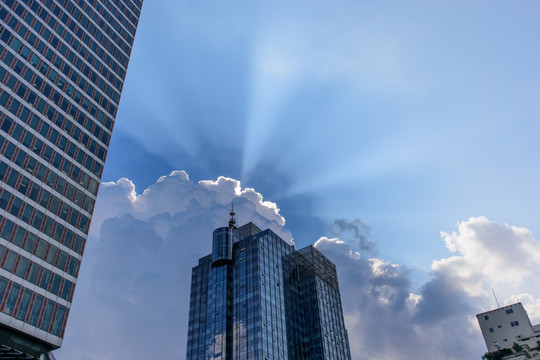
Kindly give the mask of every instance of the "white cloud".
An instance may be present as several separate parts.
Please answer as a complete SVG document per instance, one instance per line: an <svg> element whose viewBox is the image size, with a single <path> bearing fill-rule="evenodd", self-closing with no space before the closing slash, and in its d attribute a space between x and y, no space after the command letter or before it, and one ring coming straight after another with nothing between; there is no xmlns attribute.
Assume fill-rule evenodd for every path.
<svg viewBox="0 0 540 360"><path fill-rule="evenodd" d="M332 239L323 237L314 245L337 264L346 325L348 329L353 359L373 358L382 359L431 359L435 358L458 359L479 357L486 350L475 318L476 314L492 307L489 288L493 284L505 285L509 287L504 293L505 304L521 300L533 319L540 314L540 300L529 293L523 293L524 289L536 290L538 282L538 250L540 246L528 229L498 224L483 217L457 223L457 232L441 234L448 248L455 256L433 261L431 278L417 293L411 289L411 272L402 266L379 259L362 256L352 249L358 248L354 237L344 242L335 226ZM352 221L338 220L345 238L350 237L349 227L361 220Z"/></svg>
<svg viewBox="0 0 540 360"><path fill-rule="evenodd" d="M192 182L185 171L173 171L170 175L160 177L155 184L146 189L140 195L136 193L134 184L128 179L122 178L116 182L103 183L100 188L99 199L92 222L91 233L96 234L105 219L129 213L134 217L146 221L155 216L167 214L173 217L178 214L182 214L195 205L218 211L217 217L212 220L226 226L231 204L234 202L238 223L253 221L270 228L284 239L292 242L291 233L283 229L286 220L280 215L276 204L268 201L264 201L262 195L251 188L242 188L239 180L223 177L214 180L204 180L197 183Z"/></svg>
<svg viewBox="0 0 540 360"><path fill-rule="evenodd" d="M175 171L138 194L132 182L127 179L103 184L101 190L63 346L57 353L57 359L180 359L184 358L188 314L191 270L198 258L210 253L212 230L226 224L233 199L239 225L251 220L263 229L269 227L285 239L292 241L291 233L282 228L285 223L276 204L264 201L262 196L253 189L242 188L239 181L225 177L193 183L184 171ZM528 229L498 224L481 217L458 223L456 232L440 234L453 256L432 262L432 278L419 290L412 289L410 278L414 275L405 267L373 256L375 245L369 240L369 227L361 220L336 220L328 229L333 238L321 237L314 245L337 265L345 320L348 329L353 359L453 359L474 358L486 351L474 315L491 307L487 291L490 284L508 284L516 276L509 291L502 294L505 303L521 300L533 319L540 316L540 299L529 286L536 284L539 245Z"/></svg>
<svg viewBox="0 0 540 360"><path fill-rule="evenodd" d="M450 233L440 232L448 249L458 255L432 262L432 269L436 272L447 274L460 284L470 296L483 296L492 287L506 288L518 285L529 276L538 272L540 261L540 243L535 240L531 232L527 229L515 226L501 225L484 217L477 217L458 223L458 231Z"/></svg>
<svg viewBox="0 0 540 360"><path fill-rule="evenodd" d="M399 265L389 263L382 260L380 259L374 258L368 260L371 266L372 272L375 277L382 277L386 276L391 277L397 277L397 273L393 270L398 269Z"/></svg>
<svg viewBox="0 0 540 360"><path fill-rule="evenodd" d="M212 232L216 227L227 226L231 202L234 201L237 223L241 225L251 220L263 229L270 228L286 240L292 242L291 233L283 228L285 221L275 204L263 200L263 196L252 189L242 187L238 180L222 177L212 181L191 182L184 171L176 171L162 178L140 194L136 193L133 183L128 179L102 184L90 235L87 245L63 346L55 355L59 359L183 359L185 355L191 274L191 268L197 264L197 259L211 252Z"/></svg>
<svg viewBox="0 0 540 360"><path fill-rule="evenodd" d="M519 293L521 294L513 295L504 301L505 305L514 303L521 302L528 314L533 325L540 324L540 298L536 298L532 295L528 293Z"/></svg>

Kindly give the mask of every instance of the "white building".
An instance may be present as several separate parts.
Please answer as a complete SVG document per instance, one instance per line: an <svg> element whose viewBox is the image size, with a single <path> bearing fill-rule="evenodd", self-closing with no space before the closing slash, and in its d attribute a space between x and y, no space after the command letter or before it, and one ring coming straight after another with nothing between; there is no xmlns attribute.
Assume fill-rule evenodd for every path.
<svg viewBox="0 0 540 360"><path fill-rule="evenodd" d="M520 302L501 307L476 315L479 324L488 350L490 352L506 348L512 349L514 343L519 344L525 351L531 355L534 353L538 354L538 351L533 349L538 348L537 341L540 341L540 325L532 325L527 313Z"/></svg>

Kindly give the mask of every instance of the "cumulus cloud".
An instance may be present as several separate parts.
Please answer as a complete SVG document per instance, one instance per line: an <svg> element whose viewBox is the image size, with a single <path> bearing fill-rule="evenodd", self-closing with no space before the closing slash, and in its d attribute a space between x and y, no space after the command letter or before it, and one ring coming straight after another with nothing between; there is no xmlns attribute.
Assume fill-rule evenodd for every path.
<svg viewBox="0 0 540 360"><path fill-rule="evenodd" d="M475 358L485 352L485 347L474 315L493 307L488 291L493 284L513 286L504 292L505 304L521 300L533 319L540 308L540 301L531 294L517 291L520 285L524 288L536 289L538 274L537 252L540 246L527 229L506 225L501 225L481 217L457 223L457 231L450 233L442 232L441 236L453 256L433 261L431 278L416 292L411 286L412 273L405 267L362 254L358 250L358 236L351 236L359 223L366 227L366 223L359 219L353 221L339 220L332 225L334 238L322 237L314 245L337 264L345 318L348 329L353 359L431 359L435 358L454 359ZM537 281L523 283L524 278ZM486 264L492 258L492 263Z"/></svg>
<svg viewBox="0 0 540 360"><path fill-rule="evenodd" d="M210 181L192 182L184 171L175 171L138 194L133 183L127 179L102 184L88 241L63 346L56 354L58 359L82 360L133 359L183 359L185 354L191 271L199 258L211 252L212 232L215 228L228 225L230 207L233 200L238 225L252 221L262 228L270 228L284 239L292 243L291 233L283 228L285 221L275 204L264 200L254 189L242 188L239 181L223 177Z"/></svg>
<svg viewBox="0 0 540 360"><path fill-rule="evenodd" d="M332 224L327 227L327 231L333 236L339 236L340 239L347 242L351 246L362 253L370 254L374 254L376 250L376 244L369 239L370 231L369 225L364 221L358 218L352 221L344 219L336 219Z"/></svg>
<svg viewBox="0 0 540 360"><path fill-rule="evenodd" d="M451 251L459 254L433 263L432 267L436 272L452 274L468 294L472 296L483 295L485 285L506 287L522 281L532 274L537 272L540 261L540 245L534 238L531 232L527 229L515 226L501 225L484 217L477 217L457 224L458 230L451 233L442 232L441 235L447 247Z"/></svg>
<svg viewBox="0 0 540 360"><path fill-rule="evenodd" d="M174 171L139 194L128 178L102 184L63 346L56 354L59 360L155 359L184 359L185 353L191 270L198 258L210 253L212 230L227 224L230 204L234 201L238 224L252 221L262 228L270 228L292 244L292 236L284 227L285 222L276 204L264 200L254 189L242 188L240 181L224 177L194 183L184 171ZM461 359L478 357L485 349L474 315L493 307L489 292L491 286L506 286L500 297L505 304L521 300L533 319L540 315L540 295L534 292L538 285L539 244L527 229L501 224L479 217L458 223L456 231L440 234L452 256L433 261L431 278L420 288L412 288L414 272L404 266L389 262L375 256L376 246L369 237L369 225L364 221L338 219L327 227L329 237L321 237L314 245L337 264L345 319L349 334L353 359Z"/></svg>
<svg viewBox="0 0 540 360"><path fill-rule="evenodd" d="M90 232L96 234L106 219L130 213L136 218L147 221L156 216L163 216L167 214L172 217L182 214L193 217L207 211L207 215L213 217L213 222L223 225L227 224L230 208L233 201L239 224L251 221L257 222L261 226L270 228L284 239L292 243L292 234L283 228L285 220L280 214L276 204L268 201L263 201L262 195L251 188L242 188L239 180L224 177L220 177L216 180L204 180L197 183L191 182L186 171L174 171L170 174L160 178L140 195L136 193L134 184L128 179L122 178L116 182L102 183L100 190L100 201L97 202Z"/></svg>

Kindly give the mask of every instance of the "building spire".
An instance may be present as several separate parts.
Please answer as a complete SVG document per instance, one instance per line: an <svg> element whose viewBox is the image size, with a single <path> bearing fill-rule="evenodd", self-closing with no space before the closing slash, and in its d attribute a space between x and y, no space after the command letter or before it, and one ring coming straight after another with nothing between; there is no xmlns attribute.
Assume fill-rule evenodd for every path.
<svg viewBox="0 0 540 360"><path fill-rule="evenodd" d="M234 210L234 204L235 203L231 202L231 212L228 214L230 214L229 227L230 228L236 229L237 227L235 225L236 222L234 218L235 213Z"/></svg>

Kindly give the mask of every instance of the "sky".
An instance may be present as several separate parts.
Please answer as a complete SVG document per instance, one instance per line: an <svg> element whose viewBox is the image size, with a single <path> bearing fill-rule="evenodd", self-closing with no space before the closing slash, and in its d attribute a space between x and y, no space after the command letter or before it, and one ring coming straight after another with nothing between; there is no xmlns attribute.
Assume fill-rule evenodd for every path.
<svg viewBox="0 0 540 360"><path fill-rule="evenodd" d="M62 348L54 354L60 360L185 358L190 272L199 257L209 254L213 229L227 224L230 202L234 201L240 224L253 220L261 228L270 228L299 247L314 244L336 263L353 359L476 359L486 351L474 314L496 307L493 288L501 304L522 301L534 323L540 323L540 191L540 100L539 4L536 0L508 1L300 1L278 2L154 0L144 2L78 283Z"/></svg>

